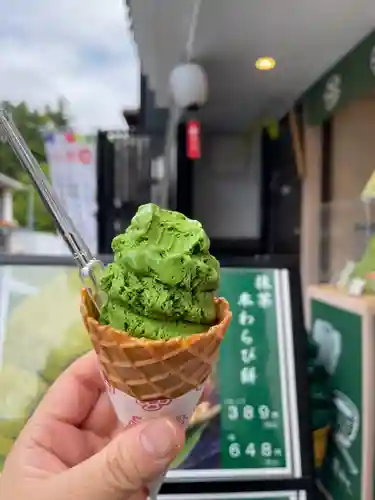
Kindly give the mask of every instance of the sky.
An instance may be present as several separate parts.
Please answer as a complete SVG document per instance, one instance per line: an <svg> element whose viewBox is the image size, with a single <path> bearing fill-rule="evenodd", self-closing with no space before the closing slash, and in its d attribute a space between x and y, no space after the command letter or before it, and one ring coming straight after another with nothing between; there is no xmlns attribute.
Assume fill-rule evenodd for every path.
<svg viewBox="0 0 375 500"><path fill-rule="evenodd" d="M97 129L116 129L126 127L121 110L138 108L139 104L139 65L136 50L123 0L0 0L0 100L8 100L15 103L25 101L33 108L43 109L46 104L54 105L60 96L66 99L68 106L68 113L77 132L91 132Z"/></svg>

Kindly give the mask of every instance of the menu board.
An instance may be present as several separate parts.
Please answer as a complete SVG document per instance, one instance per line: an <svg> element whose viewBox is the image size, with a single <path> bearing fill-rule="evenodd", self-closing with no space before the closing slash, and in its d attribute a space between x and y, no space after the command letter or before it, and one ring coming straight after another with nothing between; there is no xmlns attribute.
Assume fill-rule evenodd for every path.
<svg viewBox="0 0 375 500"><path fill-rule="evenodd" d="M197 480L240 477L257 478L270 477L301 477L301 464L292 322L288 271L275 269L228 268L222 268L220 296L224 296L230 304L233 315L232 323L223 341L220 352L219 362L209 383L211 394L208 398L208 408L220 408L216 417L209 421L198 436L193 434L191 447L185 457L177 463L175 469L169 472L167 479L172 480L182 479ZM188 429L188 443L191 436Z"/></svg>
<svg viewBox="0 0 375 500"><path fill-rule="evenodd" d="M282 346L283 341L276 294L275 275L276 271L267 271L228 269L223 278L223 291L230 303L233 314L232 329L224 341L220 358L220 396L222 403L222 431L221 435L222 465L226 468L249 468L254 472L258 470L278 469L291 473L290 440L288 424L289 418L289 408L286 389L287 375Z"/></svg>
<svg viewBox="0 0 375 500"><path fill-rule="evenodd" d="M187 430L185 445L173 463L165 481L169 482L243 478L301 477L299 434L294 367L294 356L288 271L269 269L229 268L223 268L219 294L229 301L233 315L233 320L222 344L219 361L206 383L203 400L199 404ZM2 308L0 338L0 392L7 396L7 405L0 405L0 466L18 434L48 387L67 366L91 346L80 316L79 305L81 284L75 267L14 265L0 267L0 284L0 298L7 306ZM278 492L267 497L250 495L245 498L288 498ZM22 379L21 386L14 384Z"/></svg>

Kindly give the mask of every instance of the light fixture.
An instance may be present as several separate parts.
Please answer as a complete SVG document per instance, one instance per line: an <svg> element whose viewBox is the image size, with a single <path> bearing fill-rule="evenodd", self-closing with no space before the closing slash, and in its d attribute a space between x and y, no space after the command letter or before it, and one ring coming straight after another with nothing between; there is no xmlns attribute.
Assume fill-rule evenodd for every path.
<svg viewBox="0 0 375 500"><path fill-rule="evenodd" d="M276 65L276 60L271 57L261 57L256 60L256 61L255 65L258 70L260 70L264 71L274 69Z"/></svg>

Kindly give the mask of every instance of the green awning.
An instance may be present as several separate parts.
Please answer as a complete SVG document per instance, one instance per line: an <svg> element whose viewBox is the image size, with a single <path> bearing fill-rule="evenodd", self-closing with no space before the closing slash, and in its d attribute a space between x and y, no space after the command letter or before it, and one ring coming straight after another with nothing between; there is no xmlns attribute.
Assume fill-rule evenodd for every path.
<svg viewBox="0 0 375 500"><path fill-rule="evenodd" d="M333 113L342 108L352 101L366 96L375 90L375 30L363 40L355 47L333 67L316 83L306 92L302 98L306 119L309 124L314 125L319 125Z"/></svg>

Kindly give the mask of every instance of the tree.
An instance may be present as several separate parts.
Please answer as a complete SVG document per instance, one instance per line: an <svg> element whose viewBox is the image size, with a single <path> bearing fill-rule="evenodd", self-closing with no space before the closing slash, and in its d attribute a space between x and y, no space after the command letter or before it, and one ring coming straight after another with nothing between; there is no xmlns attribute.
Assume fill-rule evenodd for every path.
<svg viewBox="0 0 375 500"><path fill-rule="evenodd" d="M25 102L14 105L8 102L4 102L0 105L10 113L13 119L34 155L41 165L44 172L48 177L49 173L48 166L46 162L42 132L43 127L50 126L57 128L66 128L68 125L64 106L64 102L61 98L58 103L56 108L46 107L43 113L36 110L31 110ZM9 145L0 143L0 172L1 172L27 185L31 185L28 175L19 163ZM35 229L46 231L54 231L54 224L52 219L44 206L37 193L34 194L34 211ZM17 191L14 196L14 216L18 223L22 226L26 225L27 221L28 203L28 193L24 191Z"/></svg>

